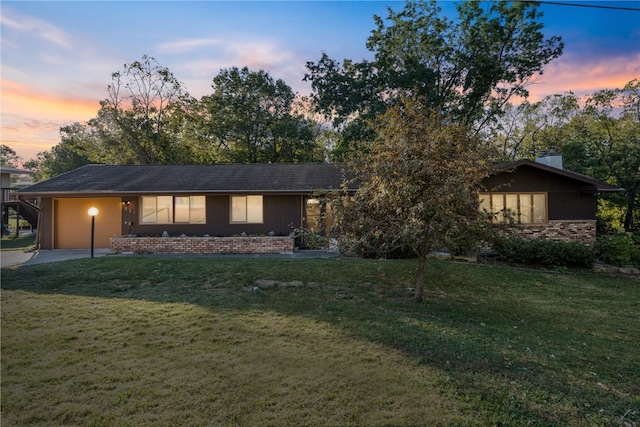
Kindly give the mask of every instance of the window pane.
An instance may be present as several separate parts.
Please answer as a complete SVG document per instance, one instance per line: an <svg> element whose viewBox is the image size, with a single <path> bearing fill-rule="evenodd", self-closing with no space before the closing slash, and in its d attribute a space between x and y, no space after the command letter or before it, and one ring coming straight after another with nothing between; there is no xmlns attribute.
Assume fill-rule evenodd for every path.
<svg viewBox="0 0 640 427"><path fill-rule="evenodd" d="M534 223L546 223L546 198L544 194L533 194L533 201Z"/></svg>
<svg viewBox="0 0 640 427"><path fill-rule="evenodd" d="M156 223L161 224L167 224L173 222L173 196L157 196L157 219Z"/></svg>
<svg viewBox="0 0 640 427"><path fill-rule="evenodd" d="M480 212L482 212L491 213L491 209L490 196L489 194L480 194L479 197L479 204Z"/></svg>
<svg viewBox="0 0 640 427"><path fill-rule="evenodd" d="M247 223L263 223L263 201L262 196L247 196Z"/></svg>
<svg viewBox="0 0 640 427"><path fill-rule="evenodd" d="M190 223L206 223L206 208L205 210L206 202L206 196L190 196Z"/></svg>
<svg viewBox="0 0 640 427"><path fill-rule="evenodd" d="M247 219L246 208L246 197L242 196L231 196L231 222L240 222L244 223Z"/></svg>
<svg viewBox="0 0 640 427"><path fill-rule="evenodd" d="M494 215L494 222L504 222L504 194L492 194L491 197L492 208L492 212Z"/></svg>
<svg viewBox="0 0 640 427"><path fill-rule="evenodd" d="M532 223L532 194L520 194L520 222L524 224L528 224Z"/></svg>
<svg viewBox="0 0 640 427"><path fill-rule="evenodd" d="M321 232L321 207L319 199L308 199L306 203L306 227L308 231L313 232Z"/></svg>
<svg viewBox="0 0 640 427"><path fill-rule="evenodd" d="M176 223L186 223L190 222L190 217L189 213L190 205L190 197L183 197L177 196L174 198L175 220Z"/></svg>
<svg viewBox="0 0 640 427"><path fill-rule="evenodd" d="M505 209L506 207L505 217L506 221L511 222L518 222L518 198L517 194L505 194L506 204Z"/></svg>
<svg viewBox="0 0 640 427"><path fill-rule="evenodd" d="M142 214L141 223L156 223L156 197L142 197Z"/></svg>

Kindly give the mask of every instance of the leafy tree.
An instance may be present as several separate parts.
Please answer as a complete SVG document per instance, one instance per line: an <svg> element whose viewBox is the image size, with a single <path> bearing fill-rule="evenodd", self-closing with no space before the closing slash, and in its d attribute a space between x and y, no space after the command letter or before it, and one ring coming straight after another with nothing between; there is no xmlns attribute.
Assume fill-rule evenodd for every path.
<svg viewBox="0 0 640 427"><path fill-rule="evenodd" d="M574 132L574 137L565 147L564 151L582 149L586 156L574 156L573 164L578 171L582 168L588 174L607 181L626 190L625 195L611 195L609 201L625 207L622 222L625 231L636 231L636 209L640 209L640 80L635 79L621 89L611 90L601 90L586 98L586 103L581 113L570 123ZM618 115L616 110L622 110Z"/></svg>
<svg viewBox="0 0 640 427"><path fill-rule="evenodd" d="M36 171L33 175L34 181L39 182L75 169L84 165L91 163L87 157L79 154L74 149L71 143L63 137L61 143L52 147L50 151L39 152L36 159L33 159L25 163L25 168ZM67 128L82 127L77 123Z"/></svg>
<svg viewBox="0 0 640 427"><path fill-rule="evenodd" d="M183 85L174 76L168 68L160 66L154 58L144 55L141 60L124 65L124 70L112 73L112 83L107 86L108 97L100 102L98 114L84 125L63 128L62 132L73 136L76 151L89 158L94 162L120 164L149 164L178 163L186 161L190 154L189 149L181 144L180 134L183 112L189 107L191 100Z"/></svg>
<svg viewBox="0 0 640 427"><path fill-rule="evenodd" d="M609 224L605 229L613 228L611 224L619 224L628 231L636 230L640 207L640 80L634 79L623 88L602 90L578 99L572 92L559 95L553 95L533 104L524 103L518 106L507 106L506 113L492 130L493 139L503 158L511 160L535 157L537 153L555 148L562 153L564 166L570 170L588 175L625 189L627 193L602 195L598 208L599 217Z"/></svg>
<svg viewBox="0 0 640 427"><path fill-rule="evenodd" d="M293 112L295 95L291 88L281 79L274 80L266 71L251 71L246 67L240 69L234 67L220 72L213 80L213 94L202 97L197 114L195 128L199 135L210 143L214 152L214 157L221 161L257 163L258 162L297 162L323 160L316 156L315 135L314 123Z"/></svg>
<svg viewBox="0 0 640 427"><path fill-rule="evenodd" d="M518 105L506 104L502 113L494 124L485 131L488 140L493 141L499 159L505 161L513 161L525 158L533 159L542 151L553 151L554 147L561 147L570 136L566 125L579 113L579 100L572 92L562 95L551 95L536 103L524 102Z"/></svg>
<svg viewBox="0 0 640 427"><path fill-rule="evenodd" d="M374 140L363 143L363 150L353 153L348 163L359 184L359 189L349 202L337 205L337 225L348 239L353 239L356 249L361 251L376 250L388 252L401 247L408 248L418 259L417 282L414 298L420 302L423 298L425 264L428 254L435 250L454 247L482 230L484 222L478 208L478 193L482 179L488 175L489 169L480 141L467 125L458 124L439 112L424 106L426 100L401 97L396 105L391 106L371 124L377 136Z"/></svg>
<svg viewBox="0 0 640 427"><path fill-rule="evenodd" d="M361 123L383 111L401 95L419 97L429 107L447 114L454 120L473 126L477 131L483 129L514 95L526 97L528 84L543 71L543 67L562 53L563 45L559 37L544 38L537 2L497 1L484 3L474 1L457 4L458 19L454 21L442 16L440 9L433 0L429 2L421 1L408 1L401 12L390 10L386 21L378 16L374 16L376 26L367 42L367 48L376 54L373 61L356 62L346 59L341 64L324 53L318 63L308 62L305 79L311 81L317 108L336 124L360 136L371 135ZM345 137L346 144L359 138Z"/></svg>
<svg viewBox="0 0 640 427"><path fill-rule="evenodd" d="M16 168L22 159L21 156L18 156L15 150L4 144L0 144L0 165L3 166Z"/></svg>

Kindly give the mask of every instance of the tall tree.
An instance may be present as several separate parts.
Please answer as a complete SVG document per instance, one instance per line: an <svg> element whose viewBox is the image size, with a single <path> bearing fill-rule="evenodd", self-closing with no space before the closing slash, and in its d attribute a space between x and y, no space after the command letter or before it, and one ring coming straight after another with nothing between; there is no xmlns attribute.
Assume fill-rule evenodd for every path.
<svg viewBox="0 0 640 427"><path fill-rule="evenodd" d="M505 109L506 113L492 130L492 137L504 159L534 158L540 151L558 150L563 156L563 164L567 169L594 177L625 189L626 193L602 195L600 199L607 202L599 204L599 217L604 220L605 208L610 212L605 215L610 218L612 210L618 210L620 218L612 221L630 231L637 230L640 204L640 80L634 79L623 88L602 90L580 98L571 92L549 96L536 103L511 106Z"/></svg>
<svg viewBox="0 0 640 427"><path fill-rule="evenodd" d="M4 144L0 144L0 165L3 166L17 168L22 158L10 147Z"/></svg>
<svg viewBox="0 0 640 427"><path fill-rule="evenodd" d="M367 134L360 120L370 118L394 103L399 95L419 96L428 107L444 112L460 122L471 125L477 130L483 129L514 95L527 97L527 86L537 75L542 74L544 66L562 53L563 45L559 37L544 38L537 3L516 1L464 2L457 5L458 17L455 21L441 15L441 9L432 1L408 1L401 12L388 11L387 20L374 16L376 26L367 42L367 48L376 54L373 61L354 62L346 59L342 64L332 59L325 53L317 63L308 61L305 79L311 81L319 110L338 125L358 128L356 135Z"/></svg>
<svg viewBox="0 0 640 427"><path fill-rule="evenodd" d="M626 231L637 231L636 217L640 206L640 80L635 79L620 89L599 91L587 97L582 112L571 123L574 136L564 148L564 152L578 148L587 156L574 156L575 169L583 168L586 173L612 183L626 190L625 197L613 196L609 200L624 206L622 224Z"/></svg>
<svg viewBox="0 0 640 427"><path fill-rule="evenodd" d="M247 67L241 68L233 67L221 71L213 80L213 93L201 98L196 127L200 136L210 142L221 161L257 163L258 162L295 162L321 160L315 156L315 133L313 123L292 111L296 93L281 79L274 80L266 71L250 71Z"/></svg>
<svg viewBox="0 0 640 427"><path fill-rule="evenodd" d="M96 117L88 121L84 129L70 128L66 130L87 137L83 139L76 138L77 150L95 162L121 164L146 164L179 163L189 158L189 148L182 145L180 137L180 123L176 123L174 119L184 117L181 113L190 105L191 100L182 83L177 80L168 68L160 66L154 58L144 55L141 60L124 65L124 70L112 73L112 81L107 88L108 97L100 102L100 109Z"/></svg>
<svg viewBox="0 0 640 427"><path fill-rule="evenodd" d="M61 134L63 135L62 140L59 144L53 146L51 150L38 153L36 159L32 159L25 163L24 167L34 171L33 177L34 181L39 182L72 170L87 164L91 163L87 157L78 153L75 149L73 144L66 138L64 129L70 130L75 129L82 128L82 124L76 123L62 129ZM70 131L66 135L73 135Z"/></svg>
<svg viewBox="0 0 640 427"><path fill-rule="evenodd" d="M512 161L527 158L534 159L539 152L551 150L555 147L559 148L566 143L570 136L567 126L580 111L579 100L573 93L569 93L547 96L542 100L534 103L524 102L518 105L506 104L502 113L489 128L485 130L486 139L493 141L499 160Z"/></svg>
<svg viewBox="0 0 640 427"><path fill-rule="evenodd" d="M348 203L336 204L338 218L336 222L348 239L355 241L357 249L366 251L370 249L389 251L402 247L408 248L418 259L418 267L415 300L422 301L424 293L425 263L429 253L446 247L451 248L479 233L486 224L478 208L478 194L481 182L489 173L486 155L481 147L480 140L467 125L455 123L440 112L424 107L425 99L401 97L398 103L377 117L372 126L377 136L374 140L363 143L363 150L353 153L348 163L360 187Z"/></svg>

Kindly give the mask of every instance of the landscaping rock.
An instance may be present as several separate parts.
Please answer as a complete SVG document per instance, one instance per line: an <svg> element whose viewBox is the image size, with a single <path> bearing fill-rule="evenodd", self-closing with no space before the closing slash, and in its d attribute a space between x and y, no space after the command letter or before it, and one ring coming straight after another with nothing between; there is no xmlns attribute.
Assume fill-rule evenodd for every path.
<svg viewBox="0 0 640 427"><path fill-rule="evenodd" d="M298 287L303 286L303 282L297 280L286 282L271 280L263 279L259 279L254 282L254 285L261 289L266 289L271 288L276 286L281 287Z"/></svg>
<svg viewBox="0 0 640 427"><path fill-rule="evenodd" d="M623 267L619 268L620 273L626 274L629 275L640 275L640 269L636 268L632 266L625 266L627 267Z"/></svg>

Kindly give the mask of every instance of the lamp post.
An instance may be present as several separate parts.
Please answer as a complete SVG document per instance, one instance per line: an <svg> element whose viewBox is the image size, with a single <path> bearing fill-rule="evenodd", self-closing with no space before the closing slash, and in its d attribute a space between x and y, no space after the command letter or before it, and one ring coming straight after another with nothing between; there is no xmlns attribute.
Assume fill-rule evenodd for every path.
<svg viewBox="0 0 640 427"><path fill-rule="evenodd" d="M95 217L99 212L99 211L96 207L92 207L88 209L88 214L91 218L91 258L94 258L94 246L95 224Z"/></svg>

